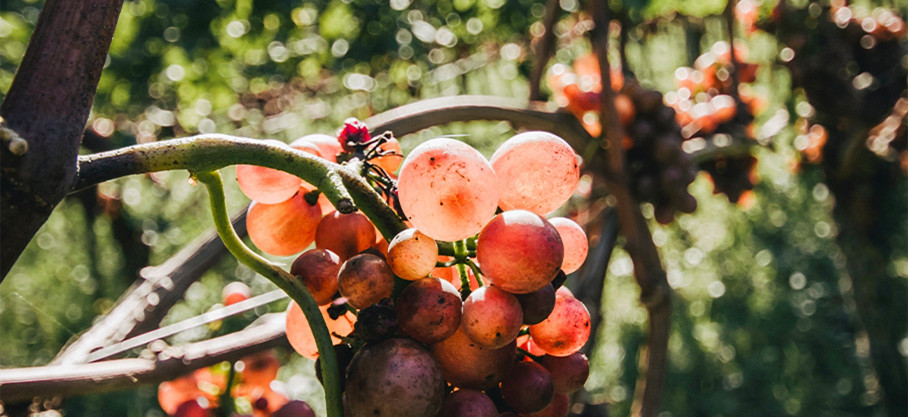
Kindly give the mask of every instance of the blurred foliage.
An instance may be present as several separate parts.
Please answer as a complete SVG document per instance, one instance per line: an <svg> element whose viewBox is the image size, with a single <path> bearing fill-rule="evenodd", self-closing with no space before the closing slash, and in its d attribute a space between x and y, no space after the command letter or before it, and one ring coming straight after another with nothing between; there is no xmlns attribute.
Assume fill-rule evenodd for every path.
<svg viewBox="0 0 908 417"><path fill-rule="evenodd" d="M420 98L461 94L489 94L521 98L528 96L527 75L533 60L529 34L540 34L543 0L392 0L240 1L126 0L95 100L90 126L110 148L209 131L288 141L307 133L332 133L346 117L365 117ZM856 323L851 285L835 242L836 227L829 213L834 202L817 169L797 168L800 159L792 144L798 132L791 125L774 139L772 149L760 149L755 204L745 209L712 195L708 178L702 176L691 186L700 208L666 227L652 226L676 297L663 417L752 415L861 416L882 414L864 337ZM95 317L106 312L137 276L129 245L146 251L150 266L162 262L211 226L204 193L188 183L186 172L172 172L111 181L83 198L67 198L37 235L0 288L0 368L46 364L71 337L88 328ZM626 253L617 250L608 272L603 301L604 322L587 386L594 401L612 403L612 415L628 414L646 318ZM644 85L664 91L671 89L674 68L690 64L685 23L659 18L629 32L627 63ZM755 89L769 99L769 109L758 116L758 125L780 111L792 113L804 98L791 90L787 71L775 63L780 46L771 35L749 36L749 61L762 63ZM43 4L30 0L6 0L0 8L0 99L8 88ZM170 324L217 306L224 283L237 279L248 283L256 294L273 289L270 283L227 258L193 285L164 322ZM720 1L638 0L612 4L635 22L679 13L704 18L696 49L703 50L724 37ZM152 386L133 391L67 400L66 415L161 416ZM405 152L428 137L456 133L488 155L514 131L505 123L452 123L401 139ZM323 413L323 398L309 362L291 354L280 376L291 397L306 399ZM886 267L908 279L908 244L903 231L894 231L896 255ZM173 344L206 338L224 329L206 326L174 337ZM587 45L577 41L560 47L555 60L566 63ZM247 202L230 180L227 201L237 211ZM566 15L555 32L567 43L575 20ZM264 312L283 310L285 302L247 314L246 321ZM575 0L560 0L565 12L576 12L580 6ZM116 233L120 229L132 232L132 241Z"/></svg>

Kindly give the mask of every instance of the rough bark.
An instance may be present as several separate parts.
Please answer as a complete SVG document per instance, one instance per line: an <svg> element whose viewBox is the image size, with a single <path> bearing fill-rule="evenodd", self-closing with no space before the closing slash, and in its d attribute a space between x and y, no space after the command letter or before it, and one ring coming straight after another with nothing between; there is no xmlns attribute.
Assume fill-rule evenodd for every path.
<svg viewBox="0 0 908 417"><path fill-rule="evenodd" d="M1 172L0 177L0 227L3 231L0 241L0 283L28 243L56 206L69 191L76 174L78 149L122 4L122 0L48 0L43 9L25 55L0 110L6 125L28 143L28 151L21 155L15 155L7 148L0 149Z"/></svg>

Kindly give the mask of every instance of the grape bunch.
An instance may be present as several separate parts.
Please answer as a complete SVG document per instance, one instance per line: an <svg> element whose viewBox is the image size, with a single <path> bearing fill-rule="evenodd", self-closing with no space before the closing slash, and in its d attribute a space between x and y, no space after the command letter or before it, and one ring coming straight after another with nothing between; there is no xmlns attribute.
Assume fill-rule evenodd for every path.
<svg viewBox="0 0 908 417"><path fill-rule="evenodd" d="M632 192L639 201L645 201L653 204L657 221L666 225L672 221L676 212L691 213L696 209L696 200L687 190L689 184L695 179L697 167L682 149L682 136L672 109L664 105L662 96L659 92L645 89L632 79L625 80L618 67L612 70L611 88L616 92L615 105L620 120L625 127L627 135L623 143L626 154L626 170ZM601 87L598 62L594 55L585 55L575 60L572 70L561 64L554 65L549 72L549 84L557 91L556 101L560 102L579 119L591 135L597 135L602 131L598 118Z"/></svg>
<svg viewBox="0 0 908 417"><path fill-rule="evenodd" d="M318 304L334 341L339 368L344 371L344 406L350 416L497 416L503 412L537 416L564 416L568 409L567 395L583 386L589 371L587 359L580 351L590 335L590 312L562 284L566 274L581 268L589 248L583 228L568 218L543 216L560 208L574 192L579 180L579 158L563 139L545 132L523 132L504 142L489 160L464 142L442 137L421 143L403 161L394 187L409 228L396 235L383 251L376 243L374 227L361 213L326 215L316 227L315 245L298 256L289 271L306 285ZM286 315L286 333L292 347L304 357L319 360L317 346L305 316L298 305L291 302ZM340 140L355 144L366 142L343 134Z"/></svg>

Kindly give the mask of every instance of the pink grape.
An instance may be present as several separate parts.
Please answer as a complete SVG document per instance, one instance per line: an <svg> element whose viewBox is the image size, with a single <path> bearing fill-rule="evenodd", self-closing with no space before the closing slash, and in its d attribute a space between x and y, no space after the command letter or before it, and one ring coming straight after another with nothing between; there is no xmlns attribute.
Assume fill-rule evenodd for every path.
<svg viewBox="0 0 908 417"><path fill-rule="evenodd" d="M438 251L436 242L432 239L414 228L409 228L396 235L388 245L388 264L397 276L407 280L413 280L425 277L435 268Z"/></svg>
<svg viewBox="0 0 908 417"><path fill-rule="evenodd" d="M515 295L520 303L523 313L524 324L537 324L546 318L550 314L554 307L555 303L555 289L550 283L531 293Z"/></svg>
<svg viewBox="0 0 908 417"><path fill-rule="evenodd" d="M315 238L316 228L321 218L321 209L317 206L312 206L307 203L301 194L296 194L286 201L276 204L255 203L250 206L247 213L246 224L248 235L257 248L266 253L277 256L288 256L301 252L309 246Z"/></svg>
<svg viewBox="0 0 908 417"><path fill-rule="evenodd" d="M560 269L564 255L564 248L557 230L543 218L537 214L524 210L505 211L494 218L482 229L477 242L477 258L483 274L491 280L492 284L506 291L516 294L526 294L537 290L550 283Z"/></svg>
<svg viewBox="0 0 908 417"><path fill-rule="evenodd" d="M291 302L286 313L286 334L287 338L294 350L302 356L313 360L319 357L317 346L312 332L307 319L299 306L295 302ZM325 321L334 345L343 342L337 335L346 336L352 332L357 317L350 312L347 312L336 320L331 318L328 313L329 305L318 307Z"/></svg>
<svg viewBox="0 0 908 417"><path fill-rule="evenodd" d="M291 142L291 146L297 146L303 143L309 143L315 145L317 148L321 157L331 162L336 162L336 155L344 151L336 138L332 136L324 134L311 134L299 138Z"/></svg>
<svg viewBox="0 0 908 417"><path fill-rule="evenodd" d="M551 403L545 408L540 411L533 413L521 414L521 417L564 417L568 414L570 403L568 395L557 393L553 397Z"/></svg>
<svg viewBox="0 0 908 417"><path fill-rule="evenodd" d="M494 214L497 207L499 192L496 174L483 156L471 146L457 140L446 138L437 138L425 142L416 147L403 162L400 171L398 186L401 207L408 218L417 229L436 240L449 241L461 240L477 233Z"/></svg>
<svg viewBox="0 0 908 417"><path fill-rule="evenodd" d="M388 154L387 155L375 158L370 161L381 168L385 171L390 174L396 171L402 163L403 159L403 154L398 140L393 138L379 146L380 150Z"/></svg>
<svg viewBox="0 0 908 417"><path fill-rule="evenodd" d="M588 251L588 239L586 234L581 226L572 220L562 217L547 219L558 231L564 246L564 259L561 268L567 275L579 269L585 261Z"/></svg>
<svg viewBox="0 0 908 417"><path fill-rule="evenodd" d="M463 309L462 328L471 340L483 347L494 348L505 346L516 338L523 322L523 313L519 302L514 295L493 286L486 286L473 291L463 303Z"/></svg>
<svg viewBox="0 0 908 417"><path fill-rule="evenodd" d="M328 305L338 289L338 273L341 267L339 256L329 250L319 249L310 249L299 256L293 263L289 272L300 279L311 293L317 305Z"/></svg>
<svg viewBox="0 0 908 417"><path fill-rule="evenodd" d="M505 346L497 349L483 348L471 340L462 329L458 329L452 336L441 342L431 345L432 354L441 366L448 382L460 388L487 389L496 386L512 367L516 358L516 343L512 342Z"/></svg>
<svg viewBox="0 0 908 417"><path fill-rule="evenodd" d="M316 247L330 250L336 253L343 261L372 246L376 242L375 228L369 219L360 211L344 214L335 211L319 220L315 234Z"/></svg>
<svg viewBox="0 0 908 417"><path fill-rule="evenodd" d="M553 356L568 356L578 351L588 340L590 333L590 315L584 304L575 298L557 294L555 306L549 317L537 324L529 326L529 333L534 343L545 352Z"/></svg>
<svg viewBox="0 0 908 417"><path fill-rule="evenodd" d="M579 180L579 164L573 149L560 137L547 132L533 131L519 134L505 141L494 153L490 161L499 179L499 187L501 191L499 205L503 210L524 209L543 215L552 211L564 204L573 193Z"/></svg>
<svg viewBox="0 0 908 417"><path fill-rule="evenodd" d="M299 186L303 181L294 175L283 171L252 165L237 165L236 174L239 187L246 196L255 201L266 204L276 204L287 200L297 193ZM294 144L289 146L320 157L318 148L308 143ZM288 147L282 142L269 139L268 143L283 147Z"/></svg>

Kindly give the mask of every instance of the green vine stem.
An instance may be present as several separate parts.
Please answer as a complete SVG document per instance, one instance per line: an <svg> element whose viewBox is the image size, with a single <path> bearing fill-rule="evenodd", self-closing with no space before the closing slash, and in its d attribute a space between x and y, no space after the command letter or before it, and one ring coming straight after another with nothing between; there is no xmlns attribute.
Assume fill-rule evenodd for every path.
<svg viewBox="0 0 908 417"><path fill-rule="evenodd" d="M349 213L359 209L371 219L386 240L390 240L398 233L406 228L397 215L362 177L348 168L286 146L278 146L265 141L220 134L207 134L190 137L136 145L112 151L82 156L78 158L79 172L71 189L77 190L109 180L129 175L171 170L184 169L194 172L213 171L230 165L243 164L258 165L291 173L316 186L341 213Z"/></svg>
<svg viewBox="0 0 908 417"><path fill-rule="evenodd" d="M206 186L209 192L210 205L215 226L218 233L228 250L242 263L271 281L284 291L300 306L308 321L314 336L321 360L320 364L323 378L328 417L343 417L340 377L336 357L331 337L321 313L311 294L302 282L281 268L249 249L241 240L232 226L226 207L223 185L220 174L216 171L201 171L194 174L195 178Z"/></svg>

